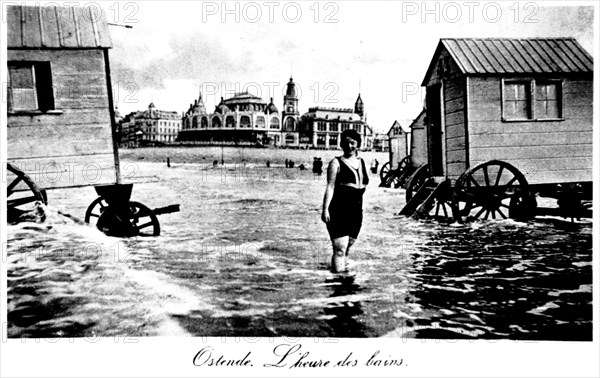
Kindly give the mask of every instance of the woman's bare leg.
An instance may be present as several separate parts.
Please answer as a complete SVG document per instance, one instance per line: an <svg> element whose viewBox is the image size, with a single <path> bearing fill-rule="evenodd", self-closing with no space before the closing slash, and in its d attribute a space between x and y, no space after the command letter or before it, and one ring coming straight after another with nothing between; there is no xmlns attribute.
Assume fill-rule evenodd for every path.
<svg viewBox="0 0 600 378"><path fill-rule="evenodd" d="M346 270L346 252L348 248L349 240L348 236L337 238L332 240L333 252L331 267L333 273L338 273Z"/></svg>

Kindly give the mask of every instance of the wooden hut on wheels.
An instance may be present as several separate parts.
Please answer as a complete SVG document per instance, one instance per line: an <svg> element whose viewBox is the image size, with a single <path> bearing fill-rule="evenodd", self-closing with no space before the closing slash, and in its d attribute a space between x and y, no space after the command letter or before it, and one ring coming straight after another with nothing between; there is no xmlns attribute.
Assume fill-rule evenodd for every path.
<svg viewBox="0 0 600 378"><path fill-rule="evenodd" d="M117 152L108 52L112 48L106 20L99 8L87 7L25 6L7 5L7 56L8 78L7 141L8 162L19 171L24 172L41 188L47 189L116 183L119 172L119 162ZM26 184L23 180L17 180L19 187L11 188L11 192Z"/></svg>
<svg viewBox="0 0 600 378"><path fill-rule="evenodd" d="M394 170L398 168L398 163L410 153L410 129L404 126L396 120L387 132L388 138L390 160L389 158L390 165L390 169Z"/></svg>
<svg viewBox="0 0 600 378"><path fill-rule="evenodd" d="M432 175L455 179L469 168L490 160L506 161L524 171L530 183L551 183L592 181L593 59L574 38L545 38L515 39L491 38L487 39L441 39L422 83L426 88L426 107L428 122L428 159Z"/></svg>
<svg viewBox="0 0 600 378"><path fill-rule="evenodd" d="M427 142L427 164L417 169L406 184L407 203L400 214L418 217L435 209L436 216L449 205L454 218L459 221L471 218L511 218L525 220L537 215L559 214L566 217L588 216L592 190L593 130L593 59L575 39L567 38L493 39L440 39L422 84L427 89L425 98ZM557 199L560 211L537 207L537 196Z"/></svg>
<svg viewBox="0 0 600 378"><path fill-rule="evenodd" d="M427 130L426 125L427 127L426 111L423 109L410 125L410 134L411 136L410 141L409 154L411 158L411 167L419 167L427 163Z"/></svg>

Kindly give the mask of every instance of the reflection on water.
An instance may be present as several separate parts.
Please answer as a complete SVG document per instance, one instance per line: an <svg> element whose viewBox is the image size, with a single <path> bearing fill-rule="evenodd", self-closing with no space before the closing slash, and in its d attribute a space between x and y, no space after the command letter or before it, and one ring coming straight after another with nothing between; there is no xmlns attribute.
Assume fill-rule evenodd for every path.
<svg viewBox="0 0 600 378"><path fill-rule="evenodd" d="M352 296L363 290L355 281L354 276L345 274L341 274L325 280L326 286L329 286L333 292L329 297L340 301L338 302L333 302L324 307L323 311L328 317L326 321L333 331L333 335L340 337L359 337L365 335L365 326L357 320L363 313L362 307L360 301L352 300Z"/></svg>
<svg viewBox="0 0 600 378"><path fill-rule="evenodd" d="M96 198L91 188L50 192L49 219L44 224L22 223L8 227L8 337L105 336L113 335L295 336L463 338L550 340L592 340L592 224L588 220L573 223L547 218L528 223L494 220L463 225L406 219L394 215L402 207L403 191L372 186L365 195L365 218L363 230L350 255L349 273L334 275L326 268L332 253L326 230L319 219L324 183L307 174L291 180L281 179L226 180L188 165L167 170L159 164L145 163L140 165L140 174L161 176L159 183L135 184L133 199L152 208L180 202L182 212L160 216L162 235L157 238L114 239L59 215L57 209L78 215Z"/></svg>

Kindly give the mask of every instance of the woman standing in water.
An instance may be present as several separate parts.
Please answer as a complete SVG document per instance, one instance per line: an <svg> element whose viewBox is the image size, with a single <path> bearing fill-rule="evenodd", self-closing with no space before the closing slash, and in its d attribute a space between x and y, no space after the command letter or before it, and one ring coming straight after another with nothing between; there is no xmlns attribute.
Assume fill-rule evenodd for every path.
<svg viewBox="0 0 600 378"><path fill-rule="evenodd" d="M326 224L332 242L333 252L331 267L333 273L346 271L346 261L350 249L358 236L362 223L362 197L369 180L364 161L357 154L361 144L361 135L355 130L345 130L341 135L340 145L344 153L343 156L334 158L329 164L327 172L327 184L323 202L322 219Z"/></svg>

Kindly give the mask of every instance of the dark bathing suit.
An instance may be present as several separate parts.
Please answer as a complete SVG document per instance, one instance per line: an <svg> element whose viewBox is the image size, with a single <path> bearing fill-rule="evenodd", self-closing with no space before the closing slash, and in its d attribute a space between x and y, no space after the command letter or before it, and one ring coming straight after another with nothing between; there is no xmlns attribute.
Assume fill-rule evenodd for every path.
<svg viewBox="0 0 600 378"><path fill-rule="evenodd" d="M330 220L327 224L327 228L331 239L347 236L356 239L361 229L363 213L362 212L362 199L365 188L359 189L345 185L349 183L358 184L359 174L358 169L354 169L350 167L338 157L339 169L336 180L333 197L330 203L329 208ZM367 186L369 179L363 159L359 158L362 172L362 184Z"/></svg>

